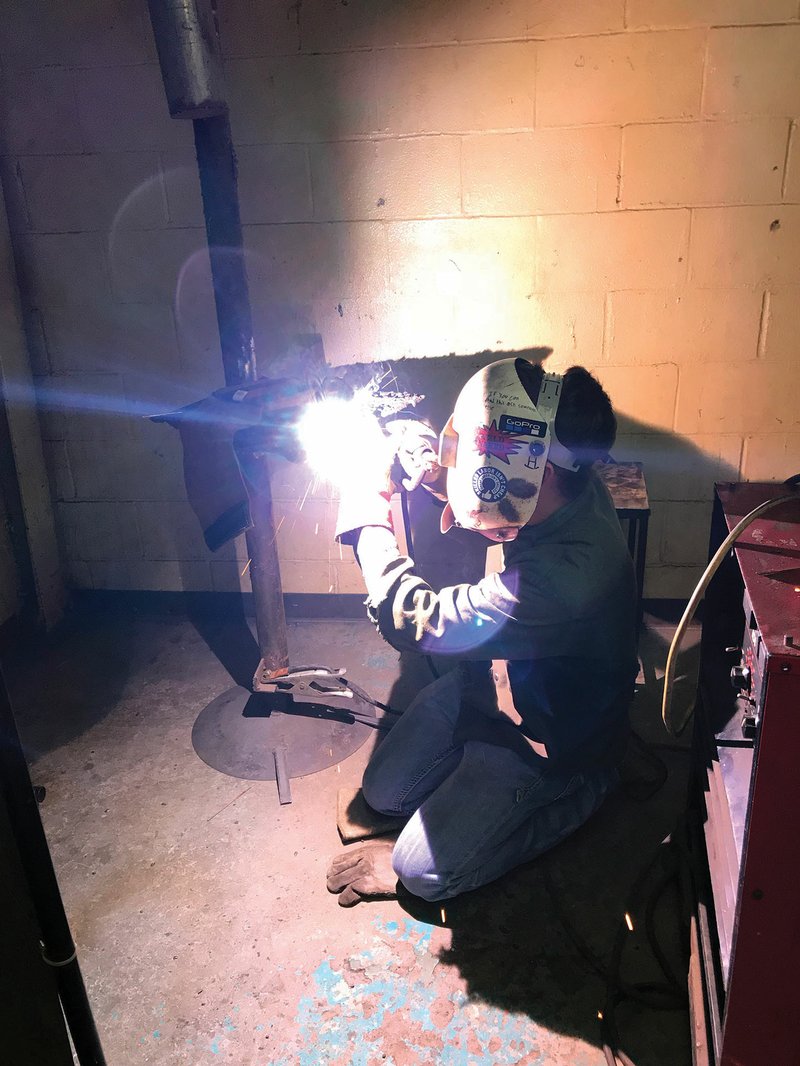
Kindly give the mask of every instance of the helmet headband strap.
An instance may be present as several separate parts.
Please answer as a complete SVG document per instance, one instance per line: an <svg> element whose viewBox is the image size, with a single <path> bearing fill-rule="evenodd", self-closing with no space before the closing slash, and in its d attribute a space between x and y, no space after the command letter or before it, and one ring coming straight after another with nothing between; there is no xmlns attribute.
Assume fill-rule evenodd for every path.
<svg viewBox="0 0 800 1066"><path fill-rule="evenodd" d="M560 375L545 373L542 382L537 400L536 407L542 418L549 423L549 445L546 460L563 469L576 471L579 466L571 452L561 443L556 432L556 416L563 386L563 379Z"/></svg>

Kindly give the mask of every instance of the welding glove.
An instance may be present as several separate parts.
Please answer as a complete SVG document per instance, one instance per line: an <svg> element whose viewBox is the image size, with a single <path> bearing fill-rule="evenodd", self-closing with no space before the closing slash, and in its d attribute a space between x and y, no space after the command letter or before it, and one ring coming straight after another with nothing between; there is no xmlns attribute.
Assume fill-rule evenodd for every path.
<svg viewBox="0 0 800 1066"><path fill-rule="evenodd" d="M375 422L375 435L370 434L360 447L358 455L353 455L350 461L342 463L342 471L338 481L340 499L335 534L335 538L341 543L356 546L359 530L365 526L382 526L393 532L390 505L391 494L398 490L391 476L392 453L391 444L379 426Z"/></svg>
<svg viewBox="0 0 800 1066"><path fill-rule="evenodd" d="M400 478L400 482L407 491L412 491L421 485L433 494L443 498L444 488L444 472L438 463L438 437L431 426L419 419L401 415L386 422L385 428L392 441L397 462L405 476Z"/></svg>
<svg viewBox="0 0 800 1066"><path fill-rule="evenodd" d="M393 488L387 476L383 476L382 484L376 484L374 479L364 479L341 488L339 507L335 532L335 539L343 544L357 545L359 531L365 526L381 526L393 531L390 503Z"/></svg>
<svg viewBox="0 0 800 1066"><path fill-rule="evenodd" d="M397 878L392 865L393 842L382 842L346 851L332 861L327 873L327 885L328 891L339 895L339 905L345 907L353 906L363 900L397 898Z"/></svg>

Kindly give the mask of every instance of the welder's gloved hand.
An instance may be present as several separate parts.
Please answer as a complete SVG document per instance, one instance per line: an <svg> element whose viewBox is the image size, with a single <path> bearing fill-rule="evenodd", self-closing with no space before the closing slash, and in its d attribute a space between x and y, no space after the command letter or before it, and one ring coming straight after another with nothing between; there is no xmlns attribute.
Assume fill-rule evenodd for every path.
<svg viewBox="0 0 800 1066"><path fill-rule="evenodd" d="M401 478L402 487L411 492L421 485L438 495L444 492L444 472L438 463L438 437L430 426L419 419L401 416L388 421L385 425L386 431L393 442L396 459L405 476Z"/></svg>
<svg viewBox="0 0 800 1066"><path fill-rule="evenodd" d="M382 842L347 851L332 861L327 874L327 887L330 893L339 893L339 906L349 907L367 899L393 899L397 897L397 878L392 866L393 843Z"/></svg>
<svg viewBox="0 0 800 1066"><path fill-rule="evenodd" d="M340 499L335 532L335 539L341 543L355 546L360 530L365 526L381 526L393 531L390 504L392 488L387 475L383 480L383 487L369 483L369 478L360 484L348 485L340 490Z"/></svg>
<svg viewBox="0 0 800 1066"><path fill-rule="evenodd" d="M393 531L389 501L396 487L391 477L392 454L391 445L377 421L370 417L366 434L357 438L357 449L346 461L342 461L337 479L340 499L335 536L341 543L356 545L360 528L367 526L381 526Z"/></svg>

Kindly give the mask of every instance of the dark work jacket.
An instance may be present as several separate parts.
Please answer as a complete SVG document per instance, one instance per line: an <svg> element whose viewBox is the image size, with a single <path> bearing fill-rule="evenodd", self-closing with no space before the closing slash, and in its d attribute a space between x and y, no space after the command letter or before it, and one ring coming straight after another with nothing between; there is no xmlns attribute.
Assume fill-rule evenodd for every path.
<svg viewBox="0 0 800 1066"><path fill-rule="evenodd" d="M478 739L515 748L525 757L535 758L524 736L543 743L553 763L577 769L613 764L620 760L628 733L628 711L637 670L635 629L636 593L633 567L616 513L605 488L593 474L581 494L539 524L524 527L515 541L503 546L504 569L473 584L456 585L436 592L415 572L413 560L401 555L392 532L382 527L366 527L359 536L357 553L368 590L367 611L384 638L396 649L458 657L462 683L462 712L458 731L461 739ZM489 665L492 659L507 659L512 696L523 722L518 727L498 712Z"/></svg>

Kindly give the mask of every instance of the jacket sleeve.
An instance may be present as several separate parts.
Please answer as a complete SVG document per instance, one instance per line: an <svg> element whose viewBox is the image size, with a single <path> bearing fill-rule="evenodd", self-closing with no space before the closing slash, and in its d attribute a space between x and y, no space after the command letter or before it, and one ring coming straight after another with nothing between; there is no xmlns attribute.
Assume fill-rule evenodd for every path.
<svg viewBox="0 0 800 1066"><path fill-rule="evenodd" d="M545 602L537 604L535 591L526 580L525 604L521 606L518 591L519 580L516 571L490 574L476 584L459 584L436 592L415 571L413 561L400 553L393 534L385 528L368 527L361 530L356 551L368 592L367 606L369 615L386 641L399 650L415 650L424 654L456 655L462 659L512 658L529 656L535 636L536 615Z"/></svg>

